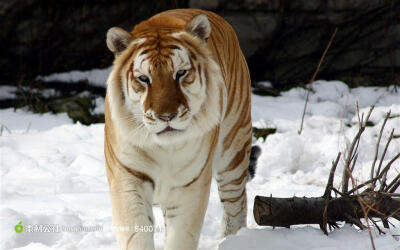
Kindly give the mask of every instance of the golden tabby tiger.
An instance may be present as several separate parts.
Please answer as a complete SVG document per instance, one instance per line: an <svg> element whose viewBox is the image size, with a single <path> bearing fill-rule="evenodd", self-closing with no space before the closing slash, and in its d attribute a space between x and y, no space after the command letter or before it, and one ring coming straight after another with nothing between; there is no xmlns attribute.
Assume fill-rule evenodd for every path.
<svg viewBox="0 0 400 250"><path fill-rule="evenodd" d="M107 172L110 189L114 224L119 245L123 249L154 249L153 233L142 229L154 225L152 204L160 204L164 215L166 230L165 249L196 249L208 201L212 174L216 179L224 212L222 223L223 235L233 234L246 224L246 184L251 146L250 81L247 65L239 46L238 40L231 26L219 16L211 12L194 9L178 9L161 13L137 25L131 33L116 27L110 29L107 34L107 46L115 55L114 66L107 82L107 93L105 107L105 151Z"/></svg>

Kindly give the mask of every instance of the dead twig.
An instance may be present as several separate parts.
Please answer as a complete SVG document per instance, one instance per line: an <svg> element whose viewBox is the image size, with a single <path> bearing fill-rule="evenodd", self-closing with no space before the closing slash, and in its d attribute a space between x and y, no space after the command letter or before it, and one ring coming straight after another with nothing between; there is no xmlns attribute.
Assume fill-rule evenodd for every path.
<svg viewBox="0 0 400 250"><path fill-rule="evenodd" d="M324 203L323 212L322 216L323 216L322 224L320 226L321 230L327 235L328 235L327 228L328 217L327 214L330 198L331 200L331 194L333 187L334 175L341 156L341 153L339 152L335 161L333 163L332 161L332 166L328 180L325 191L323 196L324 198Z"/></svg>
<svg viewBox="0 0 400 250"><path fill-rule="evenodd" d="M310 83L309 87L307 91L306 99L303 111L302 118L299 131L298 132L299 136L301 134L303 127L304 119L306 111L310 93L312 88L312 84L314 81L320 69L322 63L332 43L334 38L336 35L338 28L335 28L335 29L324 51L322 55L315 71L310 81Z"/></svg>
<svg viewBox="0 0 400 250"><path fill-rule="evenodd" d="M386 116L383 123L382 127L381 127L378 139L376 145L374 157L372 165L371 170L370 178L372 179L374 175L375 168L375 164L376 162L379 149L379 146L383 132L385 126L387 121L390 116L391 111L389 109L389 111Z"/></svg>
<svg viewBox="0 0 400 250"><path fill-rule="evenodd" d="M347 193L348 189L348 182L356 162L357 158L356 156L361 136L365 129L368 121L372 112L375 106L371 106L364 121L364 114L362 114L360 119L360 117L358 103L356 103L357 117L358 117L359 125L359 129L350 146L347 148L345 156L345 163L343 171L342 180L342 191L343 193ZM353 166L350 168L351 163Z"/></svg>
<svg viewBox="0 0 400 250"><path fill-rule="evenodd" d="M393 137L394 129L392 129L391 133L384 149L383 153L381 157L380 163L378 167L378 174L382 166L383 162L385 156L390 143ZM386 184L387 171L386 171L383 176L381 180L380 179L381 185L380 190L382 191L384 188Z"/></svg>

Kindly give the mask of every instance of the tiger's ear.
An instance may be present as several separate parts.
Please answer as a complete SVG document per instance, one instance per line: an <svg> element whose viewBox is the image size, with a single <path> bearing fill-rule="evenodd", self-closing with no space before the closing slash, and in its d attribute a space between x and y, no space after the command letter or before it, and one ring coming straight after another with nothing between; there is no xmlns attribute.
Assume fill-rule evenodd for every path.
<svg viewBox="0 0 400 250"><path fill-rule="evenodd" d="M205 41L207 40L210 35L211 31L211 26L209 21L206 15L202 14L200 14L191 19L187 25L186 28L187 31Z"/></svg>
<svg viewBox="0 0 400 250"><path fill-rule="evenodd" d="M133 38L131 34L123 29L118 27L111 27L107 32L107 38L106 40L107 46L111 52L112 52L116 55L120 53L127 48L127 47Z"/></svg>

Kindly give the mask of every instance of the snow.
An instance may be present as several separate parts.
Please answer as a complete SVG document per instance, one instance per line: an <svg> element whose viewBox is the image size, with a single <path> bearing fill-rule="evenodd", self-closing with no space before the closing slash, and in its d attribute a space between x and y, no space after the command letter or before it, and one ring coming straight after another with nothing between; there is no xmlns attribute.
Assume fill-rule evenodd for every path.
<svg viewBox="0 0 400 250"><path fill-rule="evenodd" d="M7 109L0 109L0 126L4 126L4 130L8 132L11 131L24 131L28 132L36 130L39 131L47 130L56 127L66 124L72 124L73 122L66 113L58 114L52 114L48 113L42 114L36 114L31 112L24 109L20 109L14 110L12 107Z"/></svg>
<svg viewBox="0 0 400 250"><path fill-rule="evenodd" d="M261 86L267 88L273 88L273 86L271 82L267 81L260 81L259 83L258 81L256 85L259 86Z"/></svg>
<svg viewBox="0 0 400 250"><path fill-rule="evenodd" d="M46 98L55 97L60 95L60 92L54 89L44 89L32 88L25 86L21 86L17 87L15 86L11 86L3 85L5 86L0 86L0 100L17 99L15 98L21 97L22 93L24 93L28 92L37 96Z"/></svg>
<svg viewBox="0 0 400 250"><path fill-rule="evenodd" d="M396 128L395 135L399 135L400 121L400 93L393 87L384 88L366 87L350 89L340 81L318 81L314 83L302 134L298 133L306 92L301 88L292 89L277 97L252 96L252 109L253 125L259 127L276 127L278 132L266 138L253 141L264 150L259 160L256 176L248 185L248 228L241 229L237 235L221 239L219 230L222 211L218 196L216 182L212 183L210 199L198 249L259 249L292 250L298 249L329 250L349 249L356 250L372 249L368 233L346 225L325 236L316 225L302 225L288 229L257 226L252 215L253 201L255 195L282 197L303 196L322 196L332 162L339 151L343 151L357 131L357 121L354 104L357 100L361 111L365 113L372 104L377 105L370 119L374 125L366 128L359 147L360 153L356 167L355 178L360 182L367 179L375 148L375 142L386 112L390 109L394 118L388 120L381 144L381 152L392 128ZM25 110L0 109L0 122L9 129L3 131L0 140L1 207L0 214L0 249L118 249L111 222L111 210L103 154L103 123L86 126L75 124L65 115L33 114ZM21 220L23 225L56 224L60 226L101 226L101 230L89 232L26 233L17 234L13 228ZM379 235L376 230L371 230L377 250L400 250L399 233L400 222L392 221L397 227L386 231L387 235ZM156 248L162 249L165 229L160 208L154 207L156 227L160 229L155 235ZM393 139L385 158L390 159L400 151L400 139ZM388 174L390 180L400 171L399 160ZM340 185L340 174L343 169L343 160L338 167L334 185ZM99 97L96 112L101 113L103 106Z"/></svg>
<svg viewBox="0 0 400 250"><path fill-rule="evenodd" d="M0 100L3 99L9 99L16 98L17 87L11 86L0 86Z"/></svg>
<svg viewBox="0 0 400 250"><path fill-rule="evenodd" d="M323 234L321 230L311 227L306 227L291 229L281 228L273 230L251 229L241 229L236 236L228 236L226 241L221 244L220 249L233 250L245 249L249 250L260 249L270 249L289 250L296 249L319 250L334 250L338 249L351 250L361 250L372 249L367 231L358 232L349 226L346 225L341 228L334 231L327 237ZM375 243L378 247L375 249L384 250L395 250L396 244L393 244L393 238L389 235L375 238Z"/></svg>
<svg viewBox="0 0 400 250"><path fill-rule="evenodd" d="M101 69L96 69L85 71L80 71L76 70L68 72L59 73L55 73L47 76L41 76L37 77L37 80L41 80L47 82L52 82L52 81L56 82L58 81L63 82L67 82L76 83L82 81L86 81L90 84L95 86L104 87L105 87L106 83L105 83L108 76L111 71L112 67L107 67L109 68Z"/></svg>

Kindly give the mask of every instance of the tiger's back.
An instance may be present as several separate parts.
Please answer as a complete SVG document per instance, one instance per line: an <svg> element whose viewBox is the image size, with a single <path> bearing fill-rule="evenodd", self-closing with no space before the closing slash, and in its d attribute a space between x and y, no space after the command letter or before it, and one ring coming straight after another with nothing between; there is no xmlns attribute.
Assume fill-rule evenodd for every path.
<svg viewBox="0 0 400 250"><path fill-rule="evenodd" d="M216 153L216 157L222 160L216 165L223 165L220 167L217 166L217 170L222 171L226 170L223 166L227 164L232 167L241 164L247 166L251 147L251 82L247 64L239 45L239 42L233 28L221 17L212 12L196 9L178 9L163 12L154 16L155 19L172 17L180 19L187 22L197 15L202 14L206 14L210 22L212 31L208 40L208 44L214 59L219 65L226 89L221 95L224 94L224 109L221 121L220 130L220 144L219 152ZM239 156L232 162L227 163L234 154ZM246 178L245 173L241 177ZM227 171L221 173L227 173Z"/></svg>

